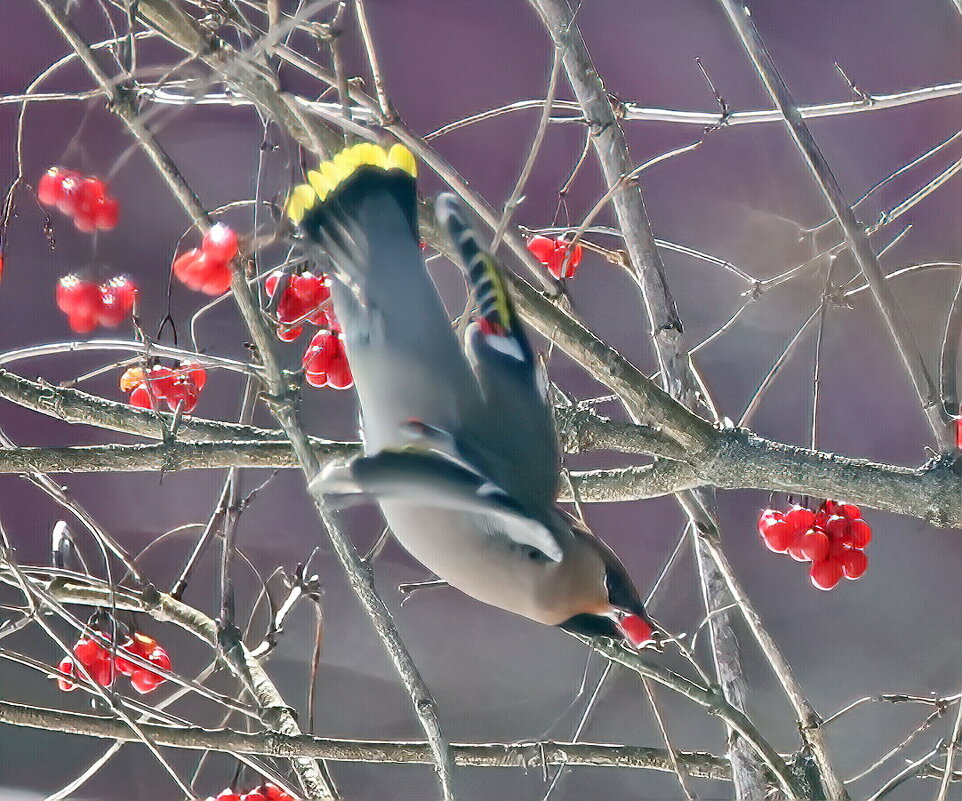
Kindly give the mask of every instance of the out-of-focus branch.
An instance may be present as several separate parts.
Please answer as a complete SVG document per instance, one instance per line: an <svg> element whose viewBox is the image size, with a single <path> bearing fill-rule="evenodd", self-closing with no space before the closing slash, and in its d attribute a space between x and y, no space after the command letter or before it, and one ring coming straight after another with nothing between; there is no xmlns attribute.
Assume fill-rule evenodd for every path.
<svg viewBox="0 0 962 801"><path fill-rule="evenodd" d="M711 128L754 124L783 122L783 117L777 109L738 111L727 113L646 107L631 101L621 101L618 107L619 120L629 121L662 122ZM954 82L889 94L874 94L858 100L819 104L799 107L799 112L804 119L831 117L898 107L933 99L962 95L962 82ZM477 113L445 125L424 137L428 140L480 122L518 111L543 108L545 100L538 99L519 101ZM554 110L575 112L572 117L552 117L552 123L584 123L580 105L575 101L555 100L553 106Z"/></svg>
<svg viewBox="0 0 962 801"><path fill-rule="evenodd" d="M949 446L947 418L934 383L906 318L882 271L865 230L846 201L831 169L810 132L776 66L744 6L734 0L718 0L736 32L759 77L786 123L792 138L823 195L838 220L856 262L869 285L906 368L912 380L937 443L945 451Z"/></svg>

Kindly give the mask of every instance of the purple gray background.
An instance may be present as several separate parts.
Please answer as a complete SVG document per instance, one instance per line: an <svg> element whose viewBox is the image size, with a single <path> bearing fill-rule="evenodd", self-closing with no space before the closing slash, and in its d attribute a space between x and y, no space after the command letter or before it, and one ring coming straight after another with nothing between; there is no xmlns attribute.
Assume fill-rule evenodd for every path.
<svg viewBox="0 0 962 801"><path fill-rule="evenodd" d="M727 554L818 711L826 715L866 693L958 693L960 682L960 538L910 519L867 512L875 532L866 579L823 594L812 589L802 566L763 550L753 530L766 492L721 492L719 504ZM563 634L483 606L447 589L420 594L396 614L397 622L439 703L446 733L457 742L509 741L539 737L564 713L579 683L586 652ZM729 259L757 277L773 275L812 255L798 228L824 220L827 211L780 124L714 131L698 150L649 171L643 181L655 235ZM367 0L389 94L406 123L420 134L484 108L544 95L551 55L542 25L524 1ZM848 99L834 60L867 92L885 93L958 80L960 16L949 0L769 2L754 3L754 19L798 101L808 103ZM56 251L42 236L43 214L25 190L5 243L6 267L0 290L0 350L71 338L52 297L55 278L69 270L101 266L132 273L141 286L146 327L154 329L164 314L168 267L187 221L142 155L133 152L111 179L123 209L119 229L93 240L55 217ZM325 645L318 683L319 735L416 739L422 736L387 658L359 609L307 504L300 475L290 471L275 478L241 519L238 544L262 571L293 564L321 545L316 565L324 582ZM710 2L586 1L577 19L608 90L645 106L709 110L714 101L693 61L699 55L733 110L767 107L765 95L719 9ZM824 348L820 446L839 453L913 465L926 459L927 430L907 377L866 293L850 309L830 311ZM811 128L850 199L958 128L960 101L953 97L904 108L812 122ZM207 106L151 112L159 136L208 207L251 196L261 133L252 109ZM220 472L71 476L70 490L114 536L134 552L171 527L205 520L219 492ZM817 300L818 282L803 277L761 298L730 333L702 352L698 361L722 413L737 419L757 383ZM25 127L25 174L33 182L52 162L108 175L130 142L99 100L31 106ZM435 141L439 150L495 207L505 200L523 163L538 117L531 110L475 125ZM0 798L22 800L52 791L77 774L108 744L0 727L0 788ZM575 309L598 333L647 371L655 369L640 297L630 281L590 254L570 288ZM668 499L587 508L588 520L624 559L643 594L656 576L683 526L677 504ZM672 253L663 254L690 346L714 330L735 310L744 286L726 272ZM67 48L33 4L22 0L0 8L0 95L16 93ZM912 730L928 710L872 704L830 726L828 735L843 776L855 774ZM882 261L887 268L960 257L958 178L904 217L914 228ZM809 337L780 377L753 423L757 432L786 442L807 443L813 342ZM606 692L583 737L592 741L662 745L636 677L620 673ZM551 223L558 188L579 154L584 130L575 124L551 127L516 220L533 228ZM1 476L0 514L23 562L46 560L49 530L62 513L18 477ZM651 799L680 795L671 774L581 767L568 775L555 798ZM174 798L175 789L139 747L129 746L76 797L105 800ZM347 799L428 799L437 795L430 767L343 766L333 768ZM954 278L930 272L895 285L929 363L933 365ZM751 716L779 749L796 747L790 708L742 629ZM289 701L304 709L312 620L305 607L293 617L268 668ZM2 403L2 429L22 444L80 444L134 439L59 423ZM544 791L539 771L462 769L457 777L465 798L537 799ZM691 560L685 556L656 599L653 612L674 630L691 631L703 615ZM675 747L724 752L723 730L696 707L659 691ZM310 431L335 438L353 436L352 393L307 391L303 409ZM85 710L80 693L67 697L23 668L0 662L3 699ZM701 137L701 129L654 123L625 124L636 163ZM234 309L225 303L199 324L203 345L212 353L244 358L243 335ZM868 221L959 157L957 147L893 183L860 212ZM61 381L108 362L109 356L87 353L15 364L17 373ZM234 376L214 372L196 413L231 420L238 412L240 383ZM394 610L397 582L424 579L423 570L393 544L378 563L378 584ZM190 533L170 541L144 560L158 586L169 586L192 542ZM604 190L592 156L568 196L573 219L579 220ZM203 665L194 645L169 627L147 624L186 674ZM267 192L284 194L296 161L289 141L264 161ZM12 181L16 105L0 105L0 186ZM554 380L581 398L605 392L570 361L553 358ZM213 561L207 562L185 598L209 612L216 610ZM28 632L3 644L54 662L59 658L52 643ZM200 298L175 285L171 303L182 336ZM197 789L212 794L228 782L234 767L215 757ZM89 88L89 78L74 64L49 81L47 90ZM102 18L84 1L74 13L90 39L105 37ZM376 518L364 512L351 515L359 548L376 534ZM116 371L86 383L88 391L118 399ZM140 50L144 66L171 63L170 50L153 43ZM903 784L892 798L932 797L935 784ZM700 798L730 797L730 785L693 782ZM344 41L350 68L363 69L353 28ZM286 71L287 87L311 95L322 89ZM571 712L549 735L567 739L576 718ZM446 263L434 271L447 290L458 282ZM881 783L875 775L852 792L862 798ZM593 453L576 464L625 463ZM923 736L928 745L947 732L945 723ZM253 471L243 479L248 490L268 475ZM238 566L242 595L255 585ZM442 185L427 175L422 189L436 192ZM282 346L293 366L301 348ZM854 265L844 256L838 269L849 276Z"/></svg>

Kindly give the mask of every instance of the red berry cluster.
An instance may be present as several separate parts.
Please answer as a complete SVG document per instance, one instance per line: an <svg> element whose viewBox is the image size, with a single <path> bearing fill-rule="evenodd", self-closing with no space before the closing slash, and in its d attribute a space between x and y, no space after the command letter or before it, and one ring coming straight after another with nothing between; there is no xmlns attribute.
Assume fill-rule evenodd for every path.
<svg viewBox="0 0 962 801"><path fill-rule="evenodd" d="M99 325L114 327L120 325L133 308L138 288L129 276L119 275L99 284L70 273L59 280L56 290L56 301L58 308L67 315L69 328L78 333L88 333Z"/></svg>
<svg viewBox="0 0 962 801"><path fill-rule="evenodd" d="M290 342L298 338L303 330L303 321L322 327L327 327L330 321L327 313L320 307L330 299L330 290L329 279L324 274L316 275L309 271L289 275L289 280L277 305L277 335L280 340ZM265 287L268 294L273 298L284 271L277 270L271 273L265 281Z"/></svg>
<svg viewBox="0 0 962 801"><path fill-rule="evenodd" d="M293 797L289 794L273 784L268 782L256 788L245 794L235 792L229 788L224 789L215 797L208 797L205 801L293 801Z"/></svg>
<svg viewBox="0 0 962 801"><path fill-rule="evenodd" d="M38 200L45 205L55 206L63 213L72 217L75 227L82 232L92 232L97 229L112 229L118 224L119 206L117 199L108 193L105 183L98 178L60 167L55 166L48 169L38 182L37 189Z"/></svg>
<svg viewBox="0 0 962 801"><path fill-rule="evenodd" d="M857 506L826 500L815 510L796 504L784 513L770 509L763 510L758 523L758 530L768 548L774 552L788 553L795 561L811 561L810 576L813 586L823 590L832 590L843 577L852 580L860 578L866 571L868 563L864 550L871 540L872 532L868 523L863 519Z"/></svg>
<svg viewBox="0 0 962 801"><path fill-rule="evenodd" d="M570 243L561 237L553 238L537 235L528 240L527 247L537 260L541 262L556 279L573 278L582 259L583 251L581 244L576 244L571 252L570 258L568 258Z"/></svg>
<svg viewBox="0 0 962 801"><path fill-rule="evenodd" d="M144 369L137 367L130 368L120 377L120 390L130 393L129 401L132 406L145 409L158 409L159 401L164 400L171 411L175 411L179 404L183 413L191 413L196 406L202 390L206 383L206 370L198 365L187 363L174 368L154 364L145 374Z"/></svg>
<svg viewBox="0 0 962 801"><path fill-rule="evenodd" d="M302 358L302 363L308 384L319 388L326 386L336 389L347 389L353 385L353 378L343 342L343 336L335 322L330 329L317 331Z"/></svg>
<svg viewBox="0 0 962 801"><path fill-rule="evenodd" d="M232 273L229 262L238 254L238 239L236 233L226 225L217 223L204 236L201 248L195 248L187 251L176 258L172 268L175 276L189 288L213 296L226 292L230 287Z"/></svg>
<svg viewBox="0 0 962 801"><path fill-rule="evenodd" d="M81 637L72 648L73 657L65 657L58 665L60 671L70 676L77 676L76 664L80 663L97 683L105 687L111 687L117 673L130 678L131 684L139 694L150 693L166 680L162 675L132 662L124 657L137 656L162 670L171 671L171 661L165 649L152 638L142 634L135 633L118 648L116 656L94 638ZM64 677L58 677L57 682L60 691L69 692L77 689L77 684Z"/></svg>

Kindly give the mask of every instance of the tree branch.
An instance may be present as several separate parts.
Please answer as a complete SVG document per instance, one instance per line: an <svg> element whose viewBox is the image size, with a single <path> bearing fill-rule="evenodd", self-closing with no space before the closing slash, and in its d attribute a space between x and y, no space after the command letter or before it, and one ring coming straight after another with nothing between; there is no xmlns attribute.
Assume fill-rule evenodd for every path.
<svg viewBox="0 0 962 801"><path fill-rule="evenodd" d="M433 764L431 747L425 742L358 740L321 738L303 734L292 736L271 732L246 733L233 730L142 724L143 733L159 746L252 755L282 759L309 758L330 761L394 764ZM451 744L455 765L491 768L521 767L527 770L557 765L648 769L665 772L673 771L669 753L664 749L625 745L534 741L513 743ZM123 722L108 717L28 706L0 701L0 722L11 725L128 742L138 739ZM730 781L730 770L727 760L707 753L675 751L679 767L693 777Z"/></svg>

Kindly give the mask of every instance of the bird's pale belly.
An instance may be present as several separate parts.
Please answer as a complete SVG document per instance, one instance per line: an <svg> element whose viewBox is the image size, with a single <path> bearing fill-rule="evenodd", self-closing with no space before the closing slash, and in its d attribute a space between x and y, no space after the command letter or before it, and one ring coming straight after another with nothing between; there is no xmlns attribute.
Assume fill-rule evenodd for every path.
<svg viewBox="0 0 962 801"><path fill-rule="evenodd" d="M526 556L519 557L519 547L507 540L484 532L469 515L453 511L384 501L381 506L385 517L399 543L426 568L455 588L480 601L548 625L557 625L582 610L569 607L572 595L568 590L567 574L571 572L569 564L543 561L535 563Z"/></svg>

